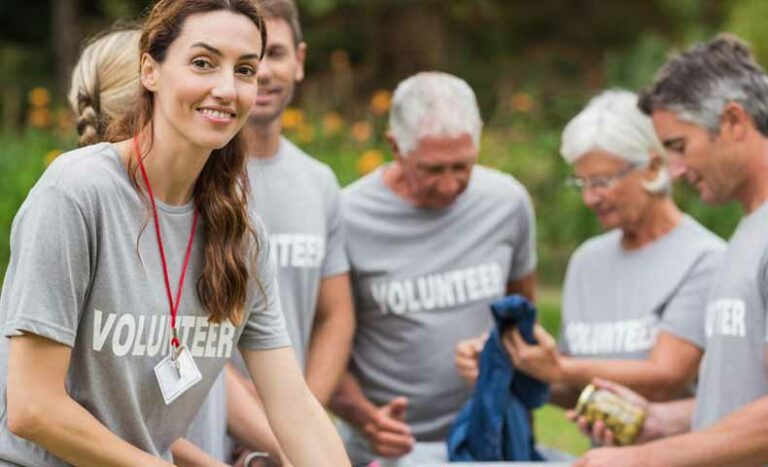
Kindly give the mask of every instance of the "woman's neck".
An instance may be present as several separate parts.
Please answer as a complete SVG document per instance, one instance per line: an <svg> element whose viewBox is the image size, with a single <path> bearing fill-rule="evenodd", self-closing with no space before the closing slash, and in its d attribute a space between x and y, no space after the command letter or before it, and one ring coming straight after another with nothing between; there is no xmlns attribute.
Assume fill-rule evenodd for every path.
<svg viewBox="0 0 768 467"><path fill-rule="evenodd" d="M185 205L192 199L195 184L211 153L210 149L193 145L179 134L174 128L168 128L160 118L155 121L151 147L149 147L149 128L145 128L139 135L139 146L144 157L143 164L150 182L155 199L169 205ZM128 141L130 150L127 157L135 159L134 145L132 141Z"/></svg>
<svg viewBox="0 0 768 467"><path fill-rule="evenodd" d="M672 200L668 197L651 200L648 207L639 220L635 225L623 228L623 232L621 244L624 249L629 250L637 249L649 244L665 235L675 228L682 221L682 214Z"/></svg>

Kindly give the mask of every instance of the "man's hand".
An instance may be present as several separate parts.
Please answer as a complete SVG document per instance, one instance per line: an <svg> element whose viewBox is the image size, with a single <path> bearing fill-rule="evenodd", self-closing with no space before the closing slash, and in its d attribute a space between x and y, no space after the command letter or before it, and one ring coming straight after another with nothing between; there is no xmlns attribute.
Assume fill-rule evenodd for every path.
<svg viewBox="0 0 768 467"><path fill-rule="evenodd" d="M646 418L640 433L634 444L642 444L663 437L663 424L660 419L658 406L649 402L637 393L624 386L608 381L597 378L592 382L597 388L610 391L638 407L646 411ZM591 437L595 443L605 446L613 446L617 444L612 432L603 421L597 420L591 427L584 416L577 416L576 412L572 410L567 413L568 418L576 423L584 434Z"/></svg>
<svg viewBox="0 0 768 467"><path fill-rule="evenodd" d="M405 416L408 400L404 397L397 397L384 406L380 407L371 415L369 420L363 427L363 431L369 442L371 447L375 454L386 457L400 457L410 452L415 444L415 439L412 434L410 428L405 422Z"/></svg>
<svg viewBox="0 0 768 467"><path fill-rule="evenodd" d="M556 340L540 325L536 324L534 328L534 336L538 343L537 345L528 345L515 326L505 331L502 341L516 369L548 383L562 382L564 372L561 363L561 357L557 349Z"/></svg>
<svg viewBox="0 0 768 467"><path fill-rule="evenodd" d="M479 375L479 356L484 346L488 336L488 332L480 336L460 341L456 344L454 356L455 364L458 373L470 386L474 385Z"/></svg>
<svg viewBox="0 0 768 467"><path fill-rule="evenodd" d="M612 467L616 466L629 467L639 467L648 465L648 457L643 446L632 446L621 448L611 447L594 449L589 451L574 464L574 467Z"/></svg>

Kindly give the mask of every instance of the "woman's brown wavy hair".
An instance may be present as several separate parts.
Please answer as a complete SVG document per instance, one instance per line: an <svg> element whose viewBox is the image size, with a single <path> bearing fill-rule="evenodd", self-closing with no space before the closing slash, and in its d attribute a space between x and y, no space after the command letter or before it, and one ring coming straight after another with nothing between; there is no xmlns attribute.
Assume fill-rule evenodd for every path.
<svg viewBox="0 0 768 467"><path fill-rule="evenodd" d="M213 151L198 178L193 189L195 205L201 219L200 226L203 231L203 270L197 282L197 292L202 303L209 313L210 322L228 320L236 324L242 323L246 303L249 275L255 272L255 261L250 268L248 262L259 254L259 242L254 229L249 220L247 201L249 185L245 168L247 153L242 135L239 131L225 147ZM159 0L145 21L139 44L139 57L146 53L159 63L164 62L169 47L180 34L186 18L194 14L224 10L243 15L252 21L260 31L262 43L261 56L266 44L266 31L255 0ZM145 128L149 130L147 147L151 148L154 135L152 124L154 105L154 94L142 86L138 102L108 127L106 139L111 142L122 141L133 137ZM136 160L130 158L129 171L132 181L146 202L147 196L145 188L138 181Z"/></svg>

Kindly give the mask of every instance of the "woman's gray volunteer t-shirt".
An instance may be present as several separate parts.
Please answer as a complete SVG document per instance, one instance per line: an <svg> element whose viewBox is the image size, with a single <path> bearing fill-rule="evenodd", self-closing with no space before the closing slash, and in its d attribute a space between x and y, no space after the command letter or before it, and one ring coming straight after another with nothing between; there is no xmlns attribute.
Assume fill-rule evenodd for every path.
<svg viewBox="0 0 768 467"><path fill-rule="evenodd" d="M456 413L469 397L470 389L456 372L453 358L454 346L460 340L476 336L488 330L492 323L488 303L505 295L508 283L533 272L536 263L534 215L529 196L523 186L512 177L488 168L477 166L473 169L468 187L451 206L440 209L418 209L395 194L383 181L381 168L342 190L342 215L344 219L358 321L350 367L368 398L379 406L398 396L408 396L407 421L419 441L443 440Z"/></svg>
<svg viewBox="0 0 768 467"><path fill-rule="evenodd" d="M11 237L11 258L0 299L0 321L7 338L30 332L73 348L66 383L69 395L117 436L154 455L170 459L169 445L180 436L184 436L211 386L237 345L251 350L290 346L277 295L274 261L270 255L268 242L262 241L255 274L264 292L252 280L243 325L208 323L208 315L198 299L196 284L202 268L202 227L197 229L177 322L180 340L190 351L204 378L169 405L165 404L152 368L167 355L170 344L170 314L152 218L131 182L121 159L111 144L103 143L66 153L55 160L33 188L14 219ZM7 428L5 401L9 339L0 340L0 424L0 459L24 465L66 465L37 445L12 435ZM157 203L170 280L175 291L193 217L194 203L176 207ZM262 224L254 218L260 238L266 238Z"/></svg>
<svg viewBox="0 0 768 467"><path fill-rule="evenodd" d="M728 243L723 263L714 275L713 285L706 304L706 351L701 365L692 427L697 430L705 428L744 406L768 394L768 320L766 316L768 309L768 202L749 215L743 218Z"/></svg>
<svg viewBox="0 0 768 467"><path fill-rule="evenodd" d="M340 212L340 190L334 174L328 166L310 157L289 141L281 136L278 152L272 157L265 159L251 159L248 164L252 205L268 229L272 252L276 258L281 301L287 328L296 356L301 366L305 366L315 314L320 283L324 278L348 272L349 268L344 243ZM222 418L226 419L226 392L223 384L213 389L191 427L188 439L218 460L228 461L230 441L222 427ZM247 371L240 355L235 353L233 360L236 368L247 375Z"/></svg>
<svg viewBox="0 0 768 467"><path fill-rule="evenodd" d="M559 345L562 352L576 357L597 358L645 359L656 342L657 331L662 330L689 341L700 348L704 347L704 308L713 273L719 265L725 245L721 239L707 230L686 214L678 226L657 240L636 250L626 250L621 247L622 231L613 230L589 240L576 250L569 263L564 284L562 319Z"/></svg>

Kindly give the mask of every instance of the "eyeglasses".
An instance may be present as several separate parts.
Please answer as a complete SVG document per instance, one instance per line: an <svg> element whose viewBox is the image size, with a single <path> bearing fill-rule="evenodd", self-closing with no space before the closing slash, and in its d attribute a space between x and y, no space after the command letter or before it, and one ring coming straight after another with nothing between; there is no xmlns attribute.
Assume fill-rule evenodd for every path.
<svg viewBox="0 0 768 467"><path fill-rule="evenodd" d="M566 185L578 191L591 190L603 190L612 188L618 181L626 176L639 167L637 164L630 164L612 175L590 177L588 178L582 178L574 175L570 176L566 179Z"/></svg>

